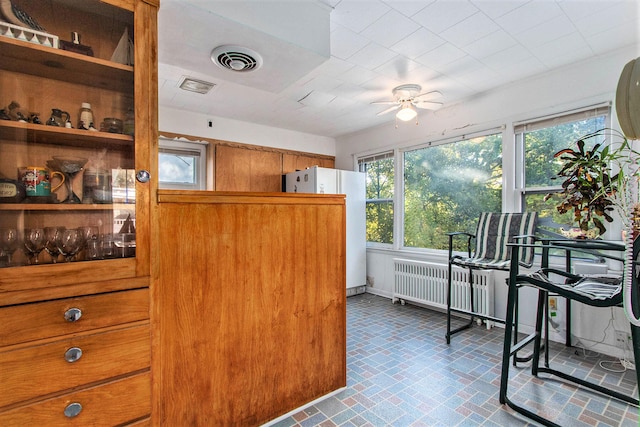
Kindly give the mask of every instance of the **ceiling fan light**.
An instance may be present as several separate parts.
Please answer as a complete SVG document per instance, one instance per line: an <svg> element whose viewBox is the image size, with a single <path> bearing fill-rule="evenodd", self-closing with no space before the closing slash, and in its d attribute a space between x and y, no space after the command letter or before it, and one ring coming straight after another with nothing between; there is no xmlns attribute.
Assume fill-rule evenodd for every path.
<svg viewBox="0 0 640 427"><path fill-rule="evenodd" d="M413 119L417 116L417 112L412 107L410 104L405 104L407 105L403 105L401 109L397 112L396 116L399 120L404 121L409 121Z"/></svg>

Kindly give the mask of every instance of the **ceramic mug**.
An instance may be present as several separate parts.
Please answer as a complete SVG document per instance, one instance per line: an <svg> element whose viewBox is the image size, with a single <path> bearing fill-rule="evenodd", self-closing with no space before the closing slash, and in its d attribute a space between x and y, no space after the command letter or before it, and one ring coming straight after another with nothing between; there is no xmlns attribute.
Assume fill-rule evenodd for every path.
<svg viewBox="0 0 640 427"><path fill-rule="evenodd" d="M27 197L40 196L50 196L52 192L58 189L65 182L65 176L61 172L55 171L50 171L46 167L40 166L30 166L28 167L20 167L18 173L18 179L24 184ZM60 182L58 183L52 188L50 179L56 176L60 177Z"/></svg>

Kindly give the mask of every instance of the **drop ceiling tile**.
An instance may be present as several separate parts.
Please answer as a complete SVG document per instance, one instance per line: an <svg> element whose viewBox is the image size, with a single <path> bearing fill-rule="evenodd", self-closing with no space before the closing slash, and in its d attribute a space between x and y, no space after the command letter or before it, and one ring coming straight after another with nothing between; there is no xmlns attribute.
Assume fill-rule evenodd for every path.
<svg viewBox="0 0 640 427"><path fill-rule="evenodd" d="M554 40L577 32L575 27L571 21L564 15L559 15L554 18L548 20L534 27L514 35L514 38L520 42L525 48L530 49L543 45L545 45Z"/></svg>
<svg viewBox="0 0 640 427"><path fill-rule="evenodd" d="M529 2L531 0L471 0L471 3L479 9L491 19L495 19L508 13Z"/></svg>
<svg viewBox="0 0 640 427"><path fill-rule="evenodd" d="M593 52L597 54L601 54L611 51L611 46L630 46L635 44L636 48L636 52L640 55L640 46L638 42L640 39L640 21L628 21L628 22L621 24L606 31L601 32L586 39Z"/></svg>
<svg viewBox="0 0 640 427"><path fill-rule="evenodd" d="M427 52L445 43L445 40L425 28L421 28L408 36L391 47L392 50L410 59L414 59Z"/></svg>
<svg viewBox="0 0 640 427"><path fill-rule="evenodd" d="M441 72L452 62L465 56L465 52L452 45L447 43L440 46L422 55L416 59L417 62L435 70Z"/></svg>
<svg viewBox="0 0 640 427"><path fill-rule="evenodd" d="M479 10L467 0L463 1L457 1L453 2L443 1L434 2L411 17L422 26L439 35L443 31L477 12Z"/></svg>
<svg viewBox="0 0 640 427"><path fill-rule="evenodd" d="M361 85L377 77L377 73L365 68L360 65L354 65L352 68L345 72L340 76L340 79L347 83L355 85Z"/></svg>
<svg viewBox="0 0 640 427"><path fill-rule="evenodd" d="M334 25L330 34L331 55L344 60L350 57L368 44L369 40L342 26Z"/></svg>
<svg viewBox="0 0 640 427"><path fill-rule="evenodd" d="M556 3L551 1L530 1L530 2L510 12L495 19L498 24L510 34L517 34L524 31L539 25L564 13Z"/></svg>
<svg viewBox="0 0 640 427"><path fill-rule="evenodd" d="M384 3L388 6L396 10L406 16L411 17L418 12L426 7L430 4L436 0L426 0L422 1L410 0L385 0Z"/></svg>
<svg viewBox="0 0 640 427"><path fill-rule="evenodd" d="M373 42L371 42L360 50L348 58L348 62L361 66L370 70L372 70L387 62L397 55L396 53Z"/></svg>
<svg viewBox="0 0 640 427"><path fill-rule="evenodd" d="M450 27L439 34L442 38L460 48L472 43L477 40L499 30L500 28L497 24L482 13L478 12L468 17L462 21Z"/></svg>
<svg viewBox="0 0 640 427"><path fill-rule="evenodd" d="M482 62L492 69L498 71L506 67L509 67L520 62L525 61L530 58L530 53L518 45L516 45L481 59Z"/></svg>
<svg viewBox="0 0 640 427"><path fill-rule="evenodd" d="M518 80L524 79L549 70L537 58L529 57L524 60L518 62L508 63L495 71L508 80L511 82Z"/></svg>
<svg viewBox="0 0 640 427"><path fill-rule="evenodd" d="M410 72L422 66L422 65L403 56L397 56L385 64L384 64L376 68L374 71L379 74L394 79L405 81L408 77Z"/></svg>
<svg viewBox="0 0 640 427"><path fill-rule="evenodd" d="M389 47L400 41L415 31L420 27L416 23L395 10L391 10L384 15L361 32L361 35L385 47Z"/></svg>
<svg viewBox="0 0 640 427"><path fill-rule="evenodd" d="M517 41L513 37L502 30L499 30L475 41L462 48L466 52L470 55L478 59L486 57L516 45Z"/></svg>
<svg viewBox="0 0 640 427"><path fill-rule="evenodd" d="M355 32L359 33L388 12L390 8L380 1L374 0L361 1L359 0L342 0L334 9L331 13L331 20Z"/></svg>
<svg viewBox="0 0 640 427"><path fill-rule="evenodd" d="M605 32L609 31L629 22L633 22L637 25L640 18L640 6L639 2L633 1L626 1L610 5L611 6L601 10L596 14L589 15L575 21L576 28L586 37L590 37ZM637 31L634 33L637 35Z"/></svg>
<svg viewBox="0 0 640 427"><path fill-rule="evenodd" d="M578 20L594 14L598 15L603 10L613 6L616 2L611 0L607 1L599 0L582 0L580 1L563 1L559 3L559 6L570 19L575 22Z"/></svg>

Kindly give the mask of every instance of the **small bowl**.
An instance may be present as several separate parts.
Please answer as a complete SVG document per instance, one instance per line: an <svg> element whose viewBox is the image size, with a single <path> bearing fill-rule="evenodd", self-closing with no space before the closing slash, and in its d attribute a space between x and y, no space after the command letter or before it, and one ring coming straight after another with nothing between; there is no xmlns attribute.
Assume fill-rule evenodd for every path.
<svg viewBox="0 0 640 427"><path fill-rule="evenodd" d="M100 127L100 131L105 132L123 134L123 120L116 118L105 118Z"/></svg>

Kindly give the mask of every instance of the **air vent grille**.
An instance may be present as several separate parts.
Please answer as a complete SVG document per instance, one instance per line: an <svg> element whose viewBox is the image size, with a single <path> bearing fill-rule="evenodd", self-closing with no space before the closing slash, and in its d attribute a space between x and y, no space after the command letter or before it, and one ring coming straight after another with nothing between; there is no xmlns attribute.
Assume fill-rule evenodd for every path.
<svg viewBox="0 0 640 427"><path fill-rule="evenodd" d="M214 49L211 54L211 58L214 63L222 68L237 72L247 72L257 70L262 64L262 59L259 54L247 48L236 46L221 46Z"/></svg>

